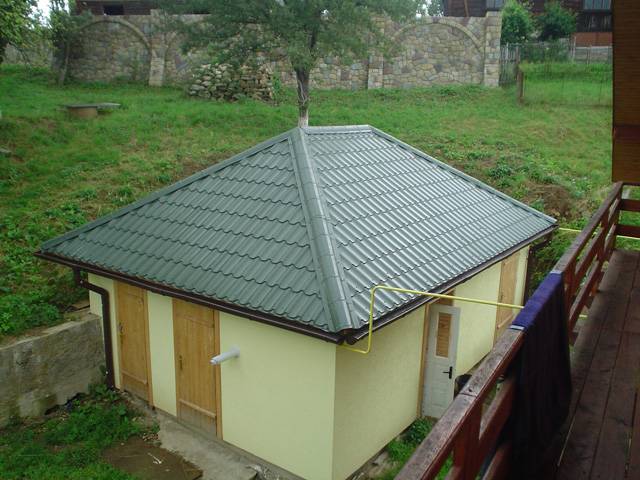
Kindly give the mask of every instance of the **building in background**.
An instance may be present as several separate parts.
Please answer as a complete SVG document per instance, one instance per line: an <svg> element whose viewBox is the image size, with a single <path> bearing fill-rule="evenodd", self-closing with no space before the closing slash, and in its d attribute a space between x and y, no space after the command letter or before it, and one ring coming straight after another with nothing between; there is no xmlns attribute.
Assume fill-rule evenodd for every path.
<svg viewBox="0 0 640 480"><path fill-rule="evenodd" d="M563 6L577 13L577 30L575 36L576 46L609 46L612 42L612 6L613 0L560 0ZM485 16L487 12L500 10L504 5L505 0L444 0L444 16L465 17ZM538 14L543 11L546 0L533 0L531 4L533 13Z"/></svg>
<svg viewBox="0 0 640 480"><path fill-rule="evenodd" d="M121 0L117 1L101 0L81 0L76 3L76 12L81 13L88 11L94 15L107 15L111 16L132 15L150 15L151 8L156 8L156 2L141 0Z"/></svg>

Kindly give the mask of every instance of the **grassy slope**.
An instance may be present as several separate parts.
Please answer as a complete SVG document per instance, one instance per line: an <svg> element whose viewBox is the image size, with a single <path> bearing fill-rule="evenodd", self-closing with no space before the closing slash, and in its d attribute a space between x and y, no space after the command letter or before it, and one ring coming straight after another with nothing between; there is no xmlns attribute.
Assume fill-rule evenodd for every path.
<svg viewBox="0 0 640 480"><path fill-rule="evenodd" d="M17 333L33 325L51 323L56 316L47 303L64 308L78 296L67 271L33 259L31 253L44 240L130 202L144 194L249 147L296 125L296 110L292 92L283 92L278 107L251 101L229 104L191 100L176 88L151 89L140 86L73 85L62 88L51 85L47 74L13 67L0 68L0 104L5 118L0 122L0 145L13 150L12 158L0 158L0 295L0 335ZM610 107L548 103L517 105L512 90L471 87L445 87L433 89L314 92L311 110L312 125L371 124L555 216L578 222L604 197L610 178ZM123 103L123 109L91 121L72 120L60 107L64 103L108 101Z"/></svg>

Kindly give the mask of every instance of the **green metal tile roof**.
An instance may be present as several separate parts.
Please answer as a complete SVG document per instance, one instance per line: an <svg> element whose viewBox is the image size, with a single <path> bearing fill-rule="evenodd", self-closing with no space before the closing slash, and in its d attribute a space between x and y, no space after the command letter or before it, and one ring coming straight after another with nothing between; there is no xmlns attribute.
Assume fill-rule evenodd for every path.
<svg viewBox="0 0 640 480"><path fill-rule="evenodd" d="M548 230L556 221L454 169L369 126L296 128L153 194L121 210L43 244L42 252L136 277L329 332L362 327L368 321L369 289L377 283L431 291ZM409 295L380 291L376 307L376 319L413 299Z"/></svg>

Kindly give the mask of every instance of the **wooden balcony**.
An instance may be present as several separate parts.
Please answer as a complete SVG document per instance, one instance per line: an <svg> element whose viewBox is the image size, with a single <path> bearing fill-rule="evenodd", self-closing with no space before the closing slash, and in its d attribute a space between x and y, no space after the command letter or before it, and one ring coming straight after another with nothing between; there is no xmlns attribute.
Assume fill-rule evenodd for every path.
<svg viewBox="0 0 640 480"><path fill-rule="evenodd" d="M616 248L619 235L640 238L640 227L620 224L620 215L624 212L640 212L640 201L624 198L624 185L619 182L614 185L609 195L557 264L551 275L561 275L565 300L565 318L570 338L575 340L571 350L572 397L567 419L549 443L539 478L635 480L640 478L640 250L630 251ZM400 480L435 479L448 457L453 457L453 466L447 475L448 479L510 478L513 441L514 405L518 402L516 385L518 380L513 363L523 343L526 332L508 329L396 478ZM524 311L535 312L535 305L528 301ZM634 248L640 248L640 242L634 241ZM586 310L587 318L580 318Z"/></svg>
<svg viewBox="0 0 640 480"><path fill-rule="evenodd" d="M571 411L567 427L560 435L564 441L556 477L560 479L640 479L640 399L638 395L638 385L640 381L640 251L615 250L586 319L579 327L579 332L571 354L573 393Z"/></svg>

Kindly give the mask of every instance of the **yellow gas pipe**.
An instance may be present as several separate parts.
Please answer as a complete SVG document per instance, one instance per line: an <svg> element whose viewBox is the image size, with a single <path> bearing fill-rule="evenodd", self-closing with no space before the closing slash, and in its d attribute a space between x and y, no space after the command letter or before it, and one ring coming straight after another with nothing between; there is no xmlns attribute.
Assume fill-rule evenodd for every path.
<svg viewBox="0 0 640 480"><path fill-rule="evenodd" d="M558 230L560 231L572 233L579 233L583 230L579 230L565 227L559 227ZM616 235L617 239L618 238L633 240L640 240L640 238L621 235Z"/></svg>
<svg viewBox="0 0 640 480"><path fill-rule="evenodd" d="M499 307L512 308L520 310L524 306L512 304L503 303L471 298L452 295L434 293L388 286L384 285L376 285L371 289L369 313L367 346L365 350L345 345L341 346L348 350L363 354L367 354L370 352L372 343L373 323L375 292L378 290L385 290L416 295L428 296L436 298L456 300Z"/></svg>
<svg viewBox="0 0 640 480"><path fill-rule="evenodd" d="M452 295L435 293L409 289L406 289L384 285L377 285L371 288L369 315L367 346L365 350L345 345L340 345L346 349L358 353L367 355L371 350L372 341L375 292L378 290L384 290L402 293L406 293L416 295L426 296L443 299L448 299L499 307L509 308L521 310L525 307L520 305L477 299ZM579 318L586 318L586 315L580 315Z"/></svg>

